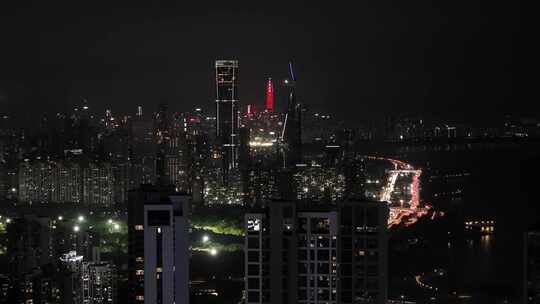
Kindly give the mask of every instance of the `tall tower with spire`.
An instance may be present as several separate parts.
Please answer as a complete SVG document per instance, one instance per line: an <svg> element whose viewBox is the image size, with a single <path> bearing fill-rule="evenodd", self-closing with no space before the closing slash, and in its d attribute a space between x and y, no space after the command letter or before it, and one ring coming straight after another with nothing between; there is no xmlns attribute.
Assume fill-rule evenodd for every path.
<svg viewBox="0 0 540 304"><path fill-rule="evenodd" d="M268 78L267 82L266 91L266 110L271 113L274 111L274 92L273 83L271 78Z"/></svg>
<svg viewBox="0 0 540 304"><path fill-rule="evenodd" d="M297 101L295 92L296 80L293 69L292 62L289 62L289 74L290 78L285 80L285 84L289 89L288 103L286 115L282 133L282 138L285 144L284 163L284 167L293 167L302 162L302 149L301 145L302 131L302 104Z"/></svg>

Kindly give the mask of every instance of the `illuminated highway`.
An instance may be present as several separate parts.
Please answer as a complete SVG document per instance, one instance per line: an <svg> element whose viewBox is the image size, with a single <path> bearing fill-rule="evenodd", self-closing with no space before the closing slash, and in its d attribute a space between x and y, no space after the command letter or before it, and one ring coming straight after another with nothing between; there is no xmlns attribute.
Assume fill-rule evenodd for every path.
<svg viewBox="0 0 540 304"><path fill-rule="evenodd" d="M430 206L426 204L421 205L420 194L420 177L422 173L422 169L416 169L411 165L402 161L394 159L381 157L367 157L367 159L390 162L394 169L386 170L386 177L384 185L382 186L378 200L389 203L390 213L388 225L390 227L401 224L408 226L417 222L418 218L428 214ZM398 183L405 184L405 186L397 186Z"/></svg>

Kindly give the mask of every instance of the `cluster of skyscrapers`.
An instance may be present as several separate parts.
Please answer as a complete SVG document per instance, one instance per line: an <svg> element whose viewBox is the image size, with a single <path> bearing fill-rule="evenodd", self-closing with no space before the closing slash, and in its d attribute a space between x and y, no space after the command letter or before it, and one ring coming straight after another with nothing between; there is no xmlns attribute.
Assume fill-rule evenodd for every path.
<svg viewBox="0 0 540 304"><path fill-rule="evenodd" d="M298 99L295 92L296 81L292 66L288 66L290 76L280 87L287 97L283 112L276 111L274 82L269 78L266 84L266 97L263 107L239 104L239 63L235 60L216 60L215 65L215 115L207 114L200 108L190 112L177 113L170 111L166 102L161 102L155 113L144 113L142 107L138 106L134 115L116 116L108 109L102 117L93 115L86 99L69 114L59 113L51 118L43 118L38 131L31 132L12 129L6 123L0 134L0 196L9 200L34 204L62 203L107 208L125 208L129 190L135 189L141 184L155 184L160 179L174 185L178 191L190 193L197 204L255 205L285 196L309 199L320 196L317 192L326 192L334 200L344 196L347 190L344 186L352 175L361 176L363 168L357 166L358 172L346 175L346 162L353 161L354 155L345 153L346 139L342 134L355 132L322 127L331 116L321 114L307 115L306 108ZM313 124L308 130L325 130L326 134L305 132L311 136L316 136L325 149L324 155L301 151L303 143L308 141L302 133L304 121ZM309 115L320 119L308 119Z"/></svg>
<svg viewBox="0 0 540 304"><path fill-rule="evenodd" d="M71 115L57 115L51 120L44 120L42 130L35 136L3 130L1 141L2 163L0 173L0 189L4 198L33 205L54 204L75 204L103 211L128 209L128 303L189 303L189 218L192 210L204 205L246 206L252 210L245 217L245 303L384 303L386 298L387 258L386 253L388 210L386 204L366 201L364 197L364 160L353 152L354 131L345 129L337 130L320 141L323 152L307 151L303 144L303 124L307 111L297 97L293 66L289 64L289 78L283 82L287 98L283 113L277 112L274 100L275 87L271 78L267 81L264 108L260 109L254 105L241 106L239 99L239 63L235 60L219 60L215 62L216 115L206 115L199 107L192 112L171 113L164 102L153 115L145 115L140 105L133 116L116 117L108 110L102 118L91 116L87 103L77 107ZM15 279L17 291L33 290L28 296L15 293L17 299L26 298L39 302L41 296L67 303L116 303L116 269L113 264L101 261L93 246L100 241L89 231L58 231L54 219L38 218L39 234L24 231L24 224L10 225L16 240L10 253L22 276ZM27 253L36 241L43 250ZM46 281L54 276L64 278L61 282ZM324 122L331 117L316 113ZM31 276L36 268L41 274Z"/></svg>

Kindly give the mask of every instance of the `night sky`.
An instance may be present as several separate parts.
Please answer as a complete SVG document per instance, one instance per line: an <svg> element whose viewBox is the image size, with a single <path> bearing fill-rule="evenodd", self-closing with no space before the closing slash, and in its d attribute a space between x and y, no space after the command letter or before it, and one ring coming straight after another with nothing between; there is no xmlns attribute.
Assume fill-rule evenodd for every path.
<svg viewBox="0 0 540 304"><path fill-rule="evenodd" d="M482 120L508 112L536 114L535 101L525 97L520 79L522 38L519 1L494 2L474 1L355 1L355 5L325 0L326 7L271 1L221 1L217 4L203 1L164 1L159 4L143 7L139 1L121 2L125 5L94 1L44 1L24 7L22 1L0 4L0 113L29 117L46 112L66 111L83 98L87 98L92 109L100 112L110 107L114 113L134 113L137 105L154 111L160 101L167 100L173 110L188 110L197 105L213 111L213 60L220 58L237 58L240 62L240 102L263 104L266 76L279 80L287 76L287 61L293 60L296 68L299 96L310 109L329 111L349 121L356 121L385 114L406 112L432 116ZM277 86L278 107L283 107L284 100Z"/></svg>

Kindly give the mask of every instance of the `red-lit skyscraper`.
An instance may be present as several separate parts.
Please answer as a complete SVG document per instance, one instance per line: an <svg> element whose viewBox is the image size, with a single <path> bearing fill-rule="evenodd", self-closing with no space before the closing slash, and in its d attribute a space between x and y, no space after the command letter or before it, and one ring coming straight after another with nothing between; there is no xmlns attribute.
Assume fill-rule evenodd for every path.
<svg viewBox="0 0 540 304"><path fill-rule="evenodd" d="M273 112L274 108L274 92L272 80L271 78L268 78L266 92L266 110L269 112Z"/></svg>

